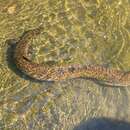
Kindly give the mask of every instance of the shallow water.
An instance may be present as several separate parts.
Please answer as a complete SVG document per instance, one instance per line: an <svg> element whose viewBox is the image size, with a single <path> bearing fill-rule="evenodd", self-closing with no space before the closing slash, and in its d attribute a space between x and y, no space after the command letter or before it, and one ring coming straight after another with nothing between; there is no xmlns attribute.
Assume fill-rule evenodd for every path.
<svg viewBox="0 0 130 130"><path fill-rule="evenodd" d="M17 0L13 2L9 0L4 1L0 0L0 76L0 129L3 130L56 130L71 130L75 128L83 122L85 122L94 118L111 118L117 120L130 121L130 112L129 108L130 96L130 87L125 87L115 88L102 85L90 80L84 79L75 79L53 83L43 82L39 83L26 77L17 70L11 58L13 49L14 49L11 45L10 39L17 39L22 35L24 31L35 28L42 24L44 27L43 33L38 38L31 41L34 49L33 50L32 60L39 63L45 63L50 65L59 64L65 64L74 63L102 65L112 68L118 68L125 71L129 71L130 65L130 48L129 44L130 38L130 0L86 0L38 0Z"/></svg>

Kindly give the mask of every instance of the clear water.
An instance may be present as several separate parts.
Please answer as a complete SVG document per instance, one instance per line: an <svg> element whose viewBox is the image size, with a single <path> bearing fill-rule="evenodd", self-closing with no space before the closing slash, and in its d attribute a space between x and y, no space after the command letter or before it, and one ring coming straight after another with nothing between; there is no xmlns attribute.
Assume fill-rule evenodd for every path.
<svg viewBox="0 0 130 130"><path fill-rule="evenodd" d="M11 62L11 52L10 45L8 45L6 41L10 39L17 39L26 30L32 29L37 27L42 23L44 27L43 33L36 39L32 42L34 49L33 60L36 62L50 64L65 64L74 63L102 65L114 68L118 68L125 71L130 71L130 48L129 44L130 38L130 0L38 0L18 0L14 1L6 0L7 1L0 0L0 96L0 130L65 130L80 129L80 125L84 122L90 121L92 119L98 119L105 118L130 122L130 111L129 107L130 97L130 87L118 88L114 88L101 85L89 80L83 79L76 79L53 83L39 83L26 79L23 75L19 75ZM10 56L10 60L6 58ZM93 127L92 130L97 129Z"/></svg>

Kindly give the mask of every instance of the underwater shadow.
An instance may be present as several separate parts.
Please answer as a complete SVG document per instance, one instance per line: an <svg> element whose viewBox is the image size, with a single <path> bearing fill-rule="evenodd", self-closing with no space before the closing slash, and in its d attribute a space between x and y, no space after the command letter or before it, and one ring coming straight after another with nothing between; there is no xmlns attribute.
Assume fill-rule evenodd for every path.
<svg viewBox="0 0 130 130"><path fill-rule="evenodd" d="M85 122L80 123L80 124L73 129L74 130L130 130L130 123L124 121L112 119L106 118L95 118L91 119Z"/></svg>
<svg viewBox="0 0 130 130"><path fill-rule="evenodd" d="M53 81L43 81L45 80L42 81L32 78L27 75L21 71L19 69L16 65L15 62L14 55L16 47L17 42L18 41L14 39L10 39L5 42L9 45L8 46L6 54L7 58L6 56L8 66L15 74L26 80L30 80L31 82L44 83L53 83Z"/></svg>

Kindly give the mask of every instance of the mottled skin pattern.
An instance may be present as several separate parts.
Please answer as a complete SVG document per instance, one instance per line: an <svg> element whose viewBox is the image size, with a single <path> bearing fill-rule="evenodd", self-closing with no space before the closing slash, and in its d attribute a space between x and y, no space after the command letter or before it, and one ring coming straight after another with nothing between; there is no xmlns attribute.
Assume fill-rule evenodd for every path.
<svg viewBox="0 0 130 130"><path fill-rule="evenodd" d="M106 68L106 67L90 65L81 65L79 64L75 65L57 66L53 66L51 67L42 65L35 63L30 60L28 55L29 47L29 40L37 35L41 32L41 28L36 28L38 29L31 30L27 32L21 37L16 46L16 48L14 56L15 62L18 68L24 73L30 77L41 81L57 81L69 79L73 78L84 77L92 79L103 82L105 84L111 85L114 86L129 86L130 84L130 72L124 72L119 70Z"/></svg>

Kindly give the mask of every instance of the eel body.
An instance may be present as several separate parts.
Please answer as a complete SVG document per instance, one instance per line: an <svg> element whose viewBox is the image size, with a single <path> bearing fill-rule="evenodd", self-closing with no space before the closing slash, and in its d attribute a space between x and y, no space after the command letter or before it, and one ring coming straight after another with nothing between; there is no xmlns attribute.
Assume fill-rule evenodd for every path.
<svg viewBox="0 0 130 130"><path fill-rule="evenodd" d="M73 64L69 65L61 66L52 66L52 67L45 65L46 66L36 63L32 62L29 57L28 51L29 51L30 44L29 43L30 39L40 34L41 30L40 28L36 28L38 29L31 30L25 33L19 40L16 46L16 48L14 54L14 58L16 66L24 73L30 77L41 81L59 81L74 78L84 77L103 82L104 83L113 86L129 86L130 84L130 72L125 72L120 70L107 68L102 66L90 65Z"/></svg>

